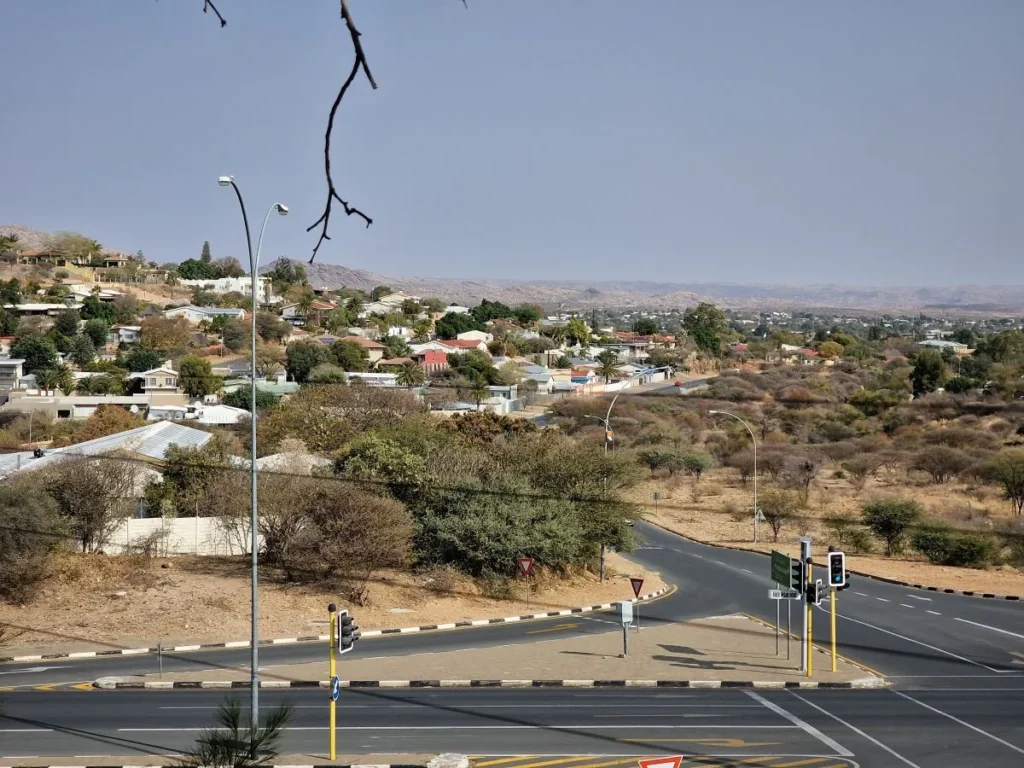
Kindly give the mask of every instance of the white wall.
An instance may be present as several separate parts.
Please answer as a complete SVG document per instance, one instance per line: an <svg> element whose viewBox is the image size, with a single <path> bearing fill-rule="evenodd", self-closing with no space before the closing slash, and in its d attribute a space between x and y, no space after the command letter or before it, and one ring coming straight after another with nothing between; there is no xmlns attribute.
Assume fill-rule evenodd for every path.
<svg viewBox="0 0 1024 768"><path fill-rule="evenodd" d="M203 555L240 555L248 553L248 527L235 531L223 525L224 518L212 517L194 518L161 518L127 519L113 533L103 550L108 554L122 554L133 545L137 546L153 533L159 531L167 531L157 547L156 553L161 556L188 554Z"/></svg>

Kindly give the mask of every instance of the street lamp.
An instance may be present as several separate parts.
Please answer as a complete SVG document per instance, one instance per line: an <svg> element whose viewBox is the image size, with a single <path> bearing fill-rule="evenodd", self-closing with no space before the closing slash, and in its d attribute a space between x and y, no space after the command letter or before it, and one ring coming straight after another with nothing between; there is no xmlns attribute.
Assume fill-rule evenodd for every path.
<svg viewBox="0 0 1024 768"><path fill-rule="evenodd" d="M263 237L269 218L276 211L280 216L288 215L289 208L278 201L269 208L263 221L254 256L246 209L242 196L233 176L220 176L217 183L223 187L232 187L238 199L244 222L251 278L251 296L250 423L251 533L251 723L258 724L258 693L259 687L258 644L258 535L256 441L257 435L257 393L255 375L257 330L256 319L258 300L258 267Z"/></svg>
<svg viewBox="0 0 1024 768"><path fill-rule="evenodd" d="M715 410L710 410L708 414L717 415L725 415L735 419L741 423L746 428L752 439L754 464L753 471L754 518L754 543L758 543L758 517L757 494L757 458L756 439L753 431L747 422L738 416L730 412Z"/></svg>

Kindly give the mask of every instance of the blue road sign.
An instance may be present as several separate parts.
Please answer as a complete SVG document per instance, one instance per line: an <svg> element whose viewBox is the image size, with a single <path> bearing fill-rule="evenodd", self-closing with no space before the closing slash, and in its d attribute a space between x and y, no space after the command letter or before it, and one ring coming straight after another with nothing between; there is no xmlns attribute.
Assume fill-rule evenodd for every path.
<svg viewBox="0 0 1024 768"><path fill-rule="evenodd" d="M334 676L331 681L331 697L332 701L336 701L339 699L341 687L341 682L339 676Z"/></svg>

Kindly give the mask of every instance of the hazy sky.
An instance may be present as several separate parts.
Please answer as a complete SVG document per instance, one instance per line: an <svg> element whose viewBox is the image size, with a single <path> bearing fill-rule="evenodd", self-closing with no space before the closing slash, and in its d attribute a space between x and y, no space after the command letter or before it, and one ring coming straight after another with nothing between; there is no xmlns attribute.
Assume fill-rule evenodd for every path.
<svg viewBox="0 0 1024 768"><path fill-rule="evenodd" d="M359 79L342 108L333 154L341 193L376 219L371 229L337 215L320 260L386 273L462 277L637 279L688 281L961 284L1024 282L1024 3L1019 0L873 0L838 2L527 0L459 0L350 0L379 90ZM206 238L216 255L244 254L243 228L233 195L215 184L218 174L235 174L255 220L278 198L290 205L293 215L270 224L263 257L308 257L316 236L304 232L323 207L322 142L327 110L352 59L337 0L216 0L229 26L201 13L202 0L1 0L4 63L0 80L0 222L81 231L114 248L143 251L157 262L197 257Z"/></svg>

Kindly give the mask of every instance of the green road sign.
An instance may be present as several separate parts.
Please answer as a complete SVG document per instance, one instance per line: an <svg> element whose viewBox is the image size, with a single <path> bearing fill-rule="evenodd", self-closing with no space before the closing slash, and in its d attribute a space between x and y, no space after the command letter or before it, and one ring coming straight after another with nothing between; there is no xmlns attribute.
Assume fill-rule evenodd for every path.
<svg viewBox="0 0 1024 768"><path fill-rule="evenodd" d="M791 582L791 577L792 573L790 556L774 550L771 553L771 577L772 581L787 589L794 586Z"/></svg>

